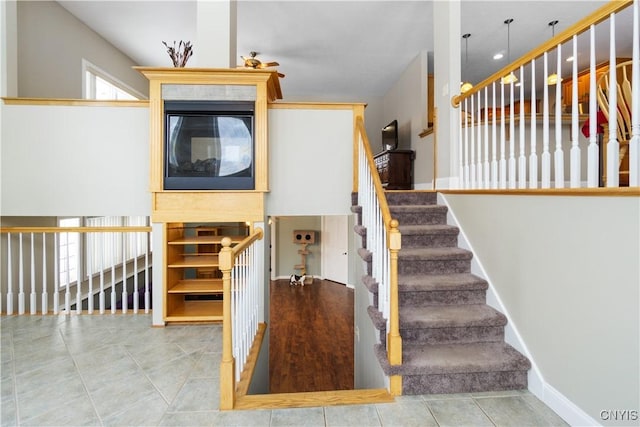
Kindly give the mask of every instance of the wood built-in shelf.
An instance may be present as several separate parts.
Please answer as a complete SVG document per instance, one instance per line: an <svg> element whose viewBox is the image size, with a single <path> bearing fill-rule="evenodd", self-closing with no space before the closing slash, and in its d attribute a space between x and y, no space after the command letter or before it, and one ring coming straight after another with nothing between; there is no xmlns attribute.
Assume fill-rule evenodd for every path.
<svg viewBox="0 0 640 427"><path fill-rule="evenodd" d="M178 282L168 290L168 293L179 294L221 294L223 290L222 279L186 279Z"/></svg>
<svg viewBox="0 0 640 427"><path fill-rule="evenodd" d="M222 298L223 288L218 254L221 248L221 242L224 237L229 237L233 245L242 241L246 236L237 233L246 232L244 225L231 227L227 226L197 225L191 225L180 223L167 223L165 231L166 264L164 282L165 295L164 316L164 322L216 322L222 320ZM227 231L236 231L228 236Z"/></svg>

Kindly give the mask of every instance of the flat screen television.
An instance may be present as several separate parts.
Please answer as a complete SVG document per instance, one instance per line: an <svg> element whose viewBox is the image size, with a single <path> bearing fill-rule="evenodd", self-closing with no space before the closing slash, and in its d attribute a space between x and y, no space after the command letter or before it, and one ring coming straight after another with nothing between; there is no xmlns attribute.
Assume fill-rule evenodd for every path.
<svg viewBox="0 0 640 427"><path fill-rule="evenodd" d="M170 190L245 190L254 189L254 103L241 101L165 101L165 145L164 188Z"/></svg>
<svg viewBox="0 0 640 427"><path fill-rule="evenodd" d="M397 120L394 120L382 129L382 146L384 150L393 150L397 149L398 145L398 124Z"/></svg>

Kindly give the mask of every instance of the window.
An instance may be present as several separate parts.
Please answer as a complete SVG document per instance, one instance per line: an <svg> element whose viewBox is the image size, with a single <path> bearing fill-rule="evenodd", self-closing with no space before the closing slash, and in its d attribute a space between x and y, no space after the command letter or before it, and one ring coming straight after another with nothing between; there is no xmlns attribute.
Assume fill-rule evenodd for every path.
<svg viewBox="0 0 640 427"><path fill-rule="evenodd" d="M58 273L59 283L61 288L77 283L78 277L85 279L90 274L95 274L103 270L107 270L114 266L120 266L125 260L129 261L137 257L144 256L147 249L148 232L132 233L78 233L74 232L68 233L62 232L59 236L57 244L58 248ZM82 226L95 227L146 226L149 219L145 216L102 216L100 217L76 217L59 219L58 223L60 227L78 227Z"/></svg>
<svg viewBox="0 0 640 427"><path fill-rule="evenodd" d="M136 100L145 97L98 67L83 59L83 76L84 84L83 93L85 99L104 100Z"/></svg>
<svg viewBox="0 0 640 427"><path fill-rule="evenodd" d="M58 271L59 277L59 283L61 287L65 287L77 281L78 275L78 258L80 251L80 242L79 233L71 232L73 233L61 233L58 242L58 255L59 267ZM59 220L59 227L80 227L80 217L74 218L65 218Z"/></svg>

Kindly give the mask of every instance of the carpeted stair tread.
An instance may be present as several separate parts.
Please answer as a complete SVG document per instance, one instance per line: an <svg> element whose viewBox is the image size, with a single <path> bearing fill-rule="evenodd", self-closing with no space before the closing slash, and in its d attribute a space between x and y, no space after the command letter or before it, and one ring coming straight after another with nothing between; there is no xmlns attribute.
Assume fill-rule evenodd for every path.
<svg viewBox="0 0 640 427"><path fill-rule="evenodd" d="M385 191L385 195L387 199L388 205L398 206L399 205L415 205L420 204L429 205L437 203L437 193L434 191L430 191Z"/></svg>
<svg viewBox="0 0 640 427"><path fill-rule="evenodd" d="M419 235L442 234L453 234L457 235L459 232L459 228L454 226L447 225L433 224L426 224L424 225L400 225L398 229L402 235Z"/></svg>
<svg viewBox="0 0 640 427"><path fill-rule="evenodd" d="M487 281L479 277L469 273L460 273L456 274L434 275L414 274L398 275L399 291L440 291L485 290L489 287Z"/></svg>
<svg viewBox="0 0 640 427"><path fill-rule="evenodd" d="M400 329L417 328L438 328L492 326L504 326L508 322L505 316L489 306L485 304L471 304L463 305L451 305L416 307L402 307L400 310Z"/></svg>
<svg viewBox="0 0 640 427"><path fill-rule="evenodd" d="M434 345L414 345L408 344L403 347L403 364L417 368L421 368L419 372L423 374L436 373L446 373L463 372L528 370L531 366L529 361L512 347L504 342L490 342L488 343L450 344Z"/></svg>
<svg viewBox="0 0 640 427"><path fill-rule="evenodd" d="M453 247L438 247L434 248L403 248L398 253L398 261L407 260L446 260L450 259L455 260L470 260L472 257L472 253L464 249Z"/></svg>
<svg viewBox="0 0 640 427"><path fill-rule="evenodd" d="M429 345L419 344L403 344L403 364L398 366L391 366L380 357L386 352L381 346L375 346L378 357L387 375L421 375L444 374L509 371L522 371L530 369L531 365L529 360L508 344L501 342L489 342L487 343L446 344Z"/></svg>

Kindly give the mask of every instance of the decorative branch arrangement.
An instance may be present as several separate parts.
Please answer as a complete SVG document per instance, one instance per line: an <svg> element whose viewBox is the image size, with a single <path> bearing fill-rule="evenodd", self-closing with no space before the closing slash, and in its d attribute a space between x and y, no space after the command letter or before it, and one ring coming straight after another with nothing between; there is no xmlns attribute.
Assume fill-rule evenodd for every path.
<svg viewBox="0 0 640 427"><path fill-rule="evenodd" d="M193 53L192 46L190 41L184 42L181 40L176 50L176 43L174 40L172 48L164 41L162 42L165 46L167 48L167 52L172 60L174 67L185 67L186 63Z"/></svg>

